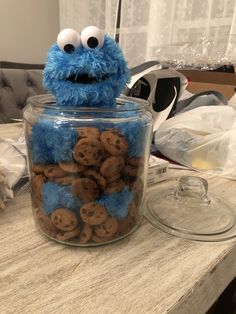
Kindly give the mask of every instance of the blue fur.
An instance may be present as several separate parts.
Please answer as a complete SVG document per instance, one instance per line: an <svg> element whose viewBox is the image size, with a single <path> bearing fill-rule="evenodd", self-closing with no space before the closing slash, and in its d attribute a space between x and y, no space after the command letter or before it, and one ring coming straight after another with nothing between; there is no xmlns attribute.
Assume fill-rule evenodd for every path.
<svg viewBox="0 0 236 314"><path fill-rule="evenodd" d="M43 209L46 214L51 214L55 209L60 208L67 208L75 212L79 215L79 211L82 204L79 198L73 198L70 185L66 186L61 186L57 184L50 182L48 182L43 184L42 191L42 199Z"/></svg>
<svg viewBox="0 0 236 314"><path fill-rule="evenodd" d="M126 139L128 143L128 148L127 155L130 157L135 157L142 156L144 155L146 142L149 139L147 135L147 128L145 120L141 120L139 117L140 120L136 119L138 120L123 123L119 124L119 129Z"/></svg>
<svg viewBox="0 0 236 314"><path fill-rule="evenodd" d="M58 123L51 120L39 119L37 123L32 127L32 132L30 138L30 143L29 143L31 151L33 163L41 163L45 164L50 163L55 163L64 161L68 161L72 160L72 150L78 139L78 135L76 131L66 125L62 125Z"/></svg>
<svg viewBox="0 0 236 314"><path fill-rule="evenodd" d="M116 126L124 136L128 143L128 148L127 155L130 157L134 157L143 156L145 152L146 141L149 140L148 133L148 124L150 123L145 115L141 116L139 110L141 106L133 102L128 102L123 106L126 111L123 112L122 115L123 118L127 118L126 121L118 124Z"/></svg>
<svg viewBox="0 0 236 314"><path fill-rule="evenodd" d="M97 47L93 49L89 49L85 48L81 45L71 53L62 52L56 43L49 49L45 68L43 82L45 87L55 95L58 106L102 107L115 107L116 103L115 98L119 96L126 83L130 80L130 74L121 50L114 40L106 34L103 47ZM99 78L107 74L108 78L99 82L90 84L77 84L65 79L74 73L76 75L85 74Z"/></svg>
<svg viewBox="0 0 236 314"><path fill-rule="evenodd" d="M119 219L125 218L128 214L128 207L130 203L132 200L132 194L129 190L127 186L119 193L114 193L107 195L102 195L96 202L102 206L104 206L107 210L110 215Z"/></svg>

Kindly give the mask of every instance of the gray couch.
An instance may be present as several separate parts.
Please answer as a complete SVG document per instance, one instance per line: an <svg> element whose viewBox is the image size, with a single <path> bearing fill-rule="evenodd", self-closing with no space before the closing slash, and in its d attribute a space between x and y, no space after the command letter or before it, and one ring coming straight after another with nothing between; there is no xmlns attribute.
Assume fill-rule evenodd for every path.
<svg viewBox="0 0 236 314"><path fill-rule="evenodd" d="M0 124L5 123L14 122L14 119L22 119L22 110L26 104L27 98L34 95L43 94L47 92L42 85L42 71L45 65L39 64L30 64L18 63L2 61L0 64Z"/></svg>

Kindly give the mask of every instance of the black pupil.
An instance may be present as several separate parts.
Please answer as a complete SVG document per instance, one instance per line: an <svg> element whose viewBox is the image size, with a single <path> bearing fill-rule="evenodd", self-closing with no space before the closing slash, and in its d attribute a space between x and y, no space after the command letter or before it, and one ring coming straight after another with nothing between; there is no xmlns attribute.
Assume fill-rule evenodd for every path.
<svg viewBox="0 0 236 314"><path fill-rule="evenodd" d="M87 44L90 48L94 48L98 46L98 39L94 37L90 37L89 39L88 37Z"/></svg>
<svg viewBox="0 0 236 314"><path fill-rule="evenodd" d="M67 53L72 53L75 49L75 47L74 46L70 44L66 44L64 47L64 51Z"/></svg>

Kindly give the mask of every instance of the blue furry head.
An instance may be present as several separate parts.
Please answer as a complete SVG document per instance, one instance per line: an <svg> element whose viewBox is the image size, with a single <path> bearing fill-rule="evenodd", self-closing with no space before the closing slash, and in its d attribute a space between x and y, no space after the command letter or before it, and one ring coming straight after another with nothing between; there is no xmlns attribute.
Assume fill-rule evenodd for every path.
<svg viewBox="0 0 236 314"><path fill-rule="evenodd" d="M53 44L49 50L45 67L43 82L45 87L55 95L57 101L57 105L62 106L93 107L115 107L115 98L119 96L126 83L130 80L130 74L127 65L121 50L113 39L99 29L93 26L89 26L83 30L80 34L71 29L66 29L60 32L57 39L57 43Z"/></svg>

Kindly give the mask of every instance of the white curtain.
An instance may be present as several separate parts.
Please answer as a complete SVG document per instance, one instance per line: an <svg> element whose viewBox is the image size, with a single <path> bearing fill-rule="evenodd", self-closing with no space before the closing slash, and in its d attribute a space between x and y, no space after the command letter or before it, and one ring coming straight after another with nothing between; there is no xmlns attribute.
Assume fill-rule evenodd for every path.
<svg viewBox="0 0 236 314"><path fill-rule="evenodd" d="M67 27L76 29L78 31L82 31L86 26L93 25L97 26L105 30L110 36L114 37L116 30L116 26L118 7L118 0L59 0L60 20L60 29L67 28Z"/></svg>
<svg viewBox="0 0 236 314"><path fill-rule="evenodd" d="M236 0L78 0L60 0L60 20L61 28L68 27L73 27L81 31L86 25L96 25L104 29L112 36L119 33L119 42L128 61L130 67L141 63L148 60L155 60L172 62L179 66L214 67L215 64L224 63L224 64L235 63L236 59ZM116 29L118 12L118 5L120 2L120 18L119 29Z"/></svg>

